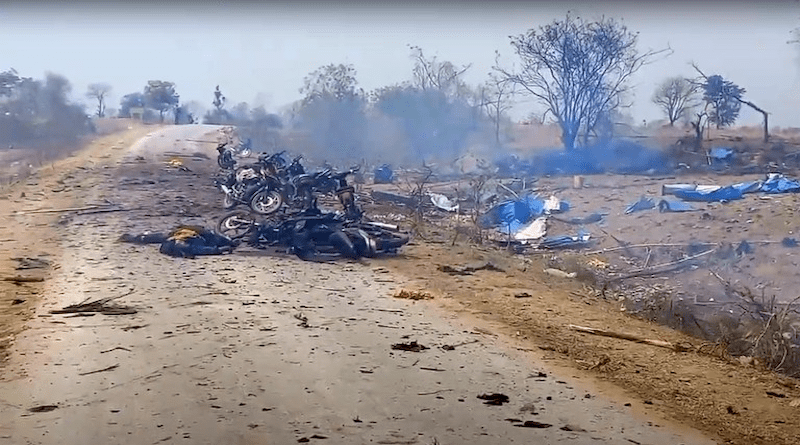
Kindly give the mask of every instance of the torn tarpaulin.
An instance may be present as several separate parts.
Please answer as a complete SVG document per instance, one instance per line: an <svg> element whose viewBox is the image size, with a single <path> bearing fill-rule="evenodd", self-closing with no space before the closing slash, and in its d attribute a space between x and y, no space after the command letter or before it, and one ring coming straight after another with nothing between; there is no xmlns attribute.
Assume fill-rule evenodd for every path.
<svg viewBox="0 0 800 445"><path fill-rule="evenodd" d="M480 217L479 223L482 228L488 228L497 227L506 234L515 233L526 223L533 219L546 214L562 212L569 209L569 204L554 197L545 201L533 195L528 195L515 200L505 201L495 206Z"/></svg>
<svg viewBox="0 0 800 445"><path fill-rule="evenodd" d="M655 207L655 204L652 198L642 196L638 201L628 206L625 211L625 214L629 214L638 211L651 209Z"/></svg>
<svg viewBox="0 0 800 445"><path fill-rule="evenodd" d="M777 193L795 193L800 192L800 182L786 178L782 173L769 173L766 180L761 185L759 190L763 192L772 194Z"/></svg>
<svg viewBox="0 0 800 445"><path fill-rule="evenodd" d="M674 192L675 196L687 201L716 202L724 202L741 199L743 197L743 193L742 189L732 186L726 186L717 188L710 191L706 190L677 190Z"/></svg>

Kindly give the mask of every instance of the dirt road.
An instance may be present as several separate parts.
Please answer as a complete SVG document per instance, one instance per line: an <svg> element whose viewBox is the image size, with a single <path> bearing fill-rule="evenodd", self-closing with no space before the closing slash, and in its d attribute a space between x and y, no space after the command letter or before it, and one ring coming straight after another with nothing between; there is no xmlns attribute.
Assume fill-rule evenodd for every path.
<svg viewBox="0 0 800 445"><path fill-rule="evenodd" d="M501 335L492 333L484 321L451 315L432 302L397 300L391 296L409 281L381 266L381 261L310 263L288 256L241 249L230 255L189 260L159 255L156 246L135 246L115 242L122 232L165 231L180 223L211 225L222 212L209 176L215 171L213 146L185 140L209 138L210 127L185 126L160 129L125 149L95 151L106 157L88 167L53 172L49 181L77 191L72 200L46 202L53 208L108 201L121 205L124 211L101 213L66 213L46 229L58 231L50 258L51 266L41 294L30 308L35 315L16 340L0 380L0 442L41 444L132 443L284 444L297 442L406 444L587 443L695 444L714 443L695 432L659 419L643 417L621 399L605 397L599 389L551 368ZM137 310L136 314L80 316L49 313L73 303L118 296L113 302ZM508 395L508 403L490 406L476 396L494 393ZM165 152L179 152L187 172L167 165ZM391 345L414 342L427 348L418 352L394 350ZM10 220L31 223L37 215L14 214Z"/></svg>

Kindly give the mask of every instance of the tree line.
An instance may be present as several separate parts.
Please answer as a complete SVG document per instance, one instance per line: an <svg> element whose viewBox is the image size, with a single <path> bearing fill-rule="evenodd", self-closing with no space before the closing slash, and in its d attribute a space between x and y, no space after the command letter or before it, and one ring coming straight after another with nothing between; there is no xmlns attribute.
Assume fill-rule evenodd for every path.
<svg viewBox="0 0 800 445"><path fill-rule="evenodd" d="M408 152L411 157L423 158L434 153L445 156L457 155L477 137L480 143L498 146L504 144L503 125L516 97L531 97L545 110L539 120L553 119L560 128L563 147L568 150L605 143L614 136L614 126L629 103L631 77L642 67L671 54L671 49L639 51L638 35L613 18L587 20L569 15L509 39L515 57L515 68L504 67L497 52L495 64L483 83L477 86L467 85L463 76L472 66L461 66L426 55L420 47L410 46L412 64L408 81L366 92L359 85L354 66L346 64L327 64L306 75L299 90L303 97L283 118L260 107L251 109L245 102L230 108L218 85L213 92L212 108L201 118L207 123L238 125L262 140L270 138L275 146L275 133L285 125L307 132L314 144L335 149L339 154L366 157L377 143L398 140L396 147ZM66 100L71 87L64 77L49 73L43 82L20 76L13 69L0 73L0 138L4 141L54 136L66 129L64 121L83 132L91 126L82 107ZM764 139L768 139L768 113L743 97L747 90L717 74L705 75L695 63L696 78L668 77L656 90L650 100L661 108L670 125L683 121L694 127L698 145L706 128L733 125L743 103L764 115ZM134 109L145 114L142 118L163 121L170 115L176 123L200 122L200 117L181 101L173 82L151 79L141 92L126 94L120 102L119 117L130 117ZM106 99L112 87L106 83L90 84L85 95L97 103L92 114L100 118L106 115Z"/></svg>

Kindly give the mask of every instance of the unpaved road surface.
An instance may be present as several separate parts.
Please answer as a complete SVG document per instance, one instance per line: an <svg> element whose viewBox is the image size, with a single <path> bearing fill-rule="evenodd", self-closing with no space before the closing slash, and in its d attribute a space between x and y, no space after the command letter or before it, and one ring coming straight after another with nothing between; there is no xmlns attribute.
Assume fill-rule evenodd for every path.
<svg viewBox="0 0 800 445"><path fill-rule="evenodd" d="M126 211L101 213L65 213L44 228L57 232L52 248L42 245L39 250L51 252L51 266L40 292L25 306L33 315L11 349L0 380L0 442L12 444L161 443L221 444L355 443L406 444L571 443L700 444L713 442L691 430L639 414L618 398L606 398L601 391L561 371L554 371L475 319L453 315L428 301L412 302L391 297L410 281L382 266L380 261L308 263L291 256L240 249L226 256L176 259L158 254L157 247L120 244L116 240L124 232L167 231L179 223L213 225L222 211L210 178L215 169L213 146L185 141L213 137L212 127L184 126L156 130L137 143L74 170L53 172L54 177L36 185L64 187L73 197L37 203L55 208L108 201L121 205ZM113 303L136 309L136 314L80 316L49 313L71 304L114 296ZM31 225L41 214L14 214L7 218L6 231ZM180 151L187 172L166 165L164 151ZM478 394L506 394L510 400L503 405L485 405ZM412 342L428 347L418 352L392 350L393 344Z"/></svg>

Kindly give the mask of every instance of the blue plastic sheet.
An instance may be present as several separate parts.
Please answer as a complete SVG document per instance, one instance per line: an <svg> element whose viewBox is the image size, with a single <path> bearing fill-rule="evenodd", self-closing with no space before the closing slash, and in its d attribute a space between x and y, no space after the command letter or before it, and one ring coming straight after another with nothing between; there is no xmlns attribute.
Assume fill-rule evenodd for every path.
<svg viewBox="0 0 800 445"><path fill-rule="evenodd" d="M391 183L394 178L393 172L389 164L384 164L374 170L374 183Z"/></svg>
<svg viewBox="0 0 800 445"><path fill-rule="evenodd" d="M675 196L687 201L714 202L725 202L735 200L742 199L743 195L742 189L732 186L726 186L712 191L684 190L678 190L674 192Z"/></svg>
<svg viewBox="0 0 800 445"><path fill-rule="evenodd" d="M760 191L771 194L778 193L795 193L800 192L800 182L786 178L784 175L777 173L770 173L765 181L761 184Z"/></svg>
<svg viewBox="0 0 800 445"><path fill-rule="evenodd" d="M716 160L727 160L733 158L733 151L729 148L722 147L712 148L710 152L710 157Z"/></svg>
<svg viewBox="0 0 800 445"><path fill-rule="evenodd" d="M685 202L662 199L658 204L659 212L663 213L666 212L680 212L695 211L696 209L689 204Z"/></svg>
<svg viewBox="0 0 800 445"><path fill-rule="evenodd" d="M627 207L624 213L628 214L639 211L651 209L655 207L655 204L652 198L642 196L639 201L632 204Z"/></svg>
<svg viewBox="0 0 800 445"><path fill-rule="evenodd" d="M498 227L503 231L507 233L513 233L517 230L525 223L544 214L544 200L539 199L531 195L529 195L517 200L513 200L505 201L495 206L481 216L479 223L483 228Z"/></svg>

